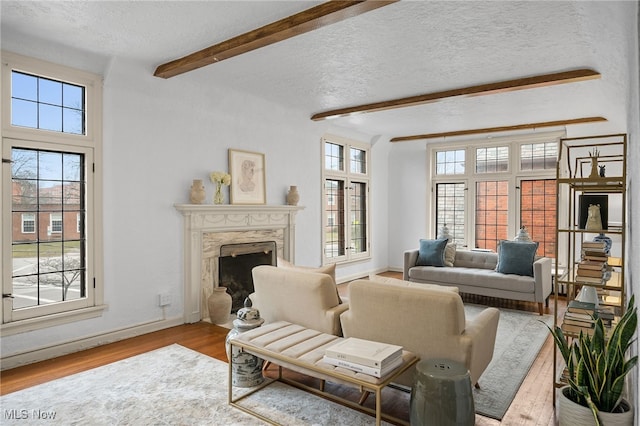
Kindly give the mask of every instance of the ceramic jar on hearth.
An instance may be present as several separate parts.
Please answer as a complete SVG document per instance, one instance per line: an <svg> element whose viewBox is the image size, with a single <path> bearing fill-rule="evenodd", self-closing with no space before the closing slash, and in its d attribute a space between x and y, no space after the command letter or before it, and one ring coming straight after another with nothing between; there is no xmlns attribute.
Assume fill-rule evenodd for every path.
<svg viewBox="0 0 640 426"><path fill-rule="evenodd" d="M222 286L214 288L207 300L207 306L211 323L221 325L228 322L230 318L230 314L232 306L232 296L227 292L227 288Z"/></svg>

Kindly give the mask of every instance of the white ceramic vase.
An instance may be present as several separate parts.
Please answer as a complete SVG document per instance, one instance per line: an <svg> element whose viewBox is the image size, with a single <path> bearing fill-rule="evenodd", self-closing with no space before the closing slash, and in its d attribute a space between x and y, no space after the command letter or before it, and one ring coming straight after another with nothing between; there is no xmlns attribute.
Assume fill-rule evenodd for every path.
<svg viewBox="0 0 640 426"><path fill-rule="evenodd" d="M569 390L568 385L560 389L558 400L558 416L559 426L595 426L595 420L591 411L589 408L575 403L565 396L565 392ZM634 414L633 409L627 401L623 400L621 404L627 411L619 413L615 413L599 412L598 415L602 426L630 426L633 424Z"/></svg>
<svg viewBox="0 0 640 426"><path fill-rule="evenodd" d="M207 305L210 319L213 324L224 324L229 321L232 304L232 299L231 295L227 293L227 287L215 287L207 300Z"/></svg>

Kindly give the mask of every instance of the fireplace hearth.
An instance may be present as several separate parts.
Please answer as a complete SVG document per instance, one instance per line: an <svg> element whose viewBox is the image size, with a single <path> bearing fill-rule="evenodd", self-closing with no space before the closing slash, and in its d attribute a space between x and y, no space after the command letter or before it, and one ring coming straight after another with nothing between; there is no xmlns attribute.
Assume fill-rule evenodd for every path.
<svg viewBox="0 0 640 426"><path fill-rule="evenodd" d="M258 242L235 244L228 244L220 246L219 267L218 265L219 276L218 285L227 288L227 292L232 296L232 307L231 312L235 313L244 306L244 301L254 290L252 275L252 269L257 266L262 265L276 265L277 259L276 241L266 241L264 242Z"/></svg>

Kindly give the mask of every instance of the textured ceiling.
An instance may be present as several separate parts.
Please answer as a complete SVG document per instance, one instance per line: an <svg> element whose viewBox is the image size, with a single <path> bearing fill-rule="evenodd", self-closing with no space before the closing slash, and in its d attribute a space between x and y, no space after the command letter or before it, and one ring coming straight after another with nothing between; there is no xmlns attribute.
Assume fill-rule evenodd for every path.
<svg viewBox="0 0 640 426"><path fill-rule="evenodd" d="M603 74L599 80L479 97L453 99L421 106L335 119L331 123L373 135L399 136L595 116L624 116L627 58L631 21L625 15L637 13L633 2L512 2L402 1L276 44L172 78L193 80L199 84L223 85L259 96L310 115L327 110L492 82L589 67ZM321 2L117 1L63 1L57 2L1 1L2 48L12 50L25 36L70 46L95 57L93 72L103 72L113 58L125 57L141 61L151 74L158 65L317 5Z"/></svg>

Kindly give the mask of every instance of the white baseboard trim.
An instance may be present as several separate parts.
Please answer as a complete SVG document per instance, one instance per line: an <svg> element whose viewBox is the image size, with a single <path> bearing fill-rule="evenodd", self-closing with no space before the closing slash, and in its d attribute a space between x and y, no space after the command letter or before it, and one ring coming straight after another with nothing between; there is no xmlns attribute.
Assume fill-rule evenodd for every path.
<svg viewBox="0 0 640 426"><path fill-rule="evenodd" d="M125 339L184 324L184 319L182 315L177 317L152 321L125 328L51 346L40 348L26 352L16 354L5 357L0 360L1 365L0 369L5 370L18 367L72 353L111 343Z"/></svg>

